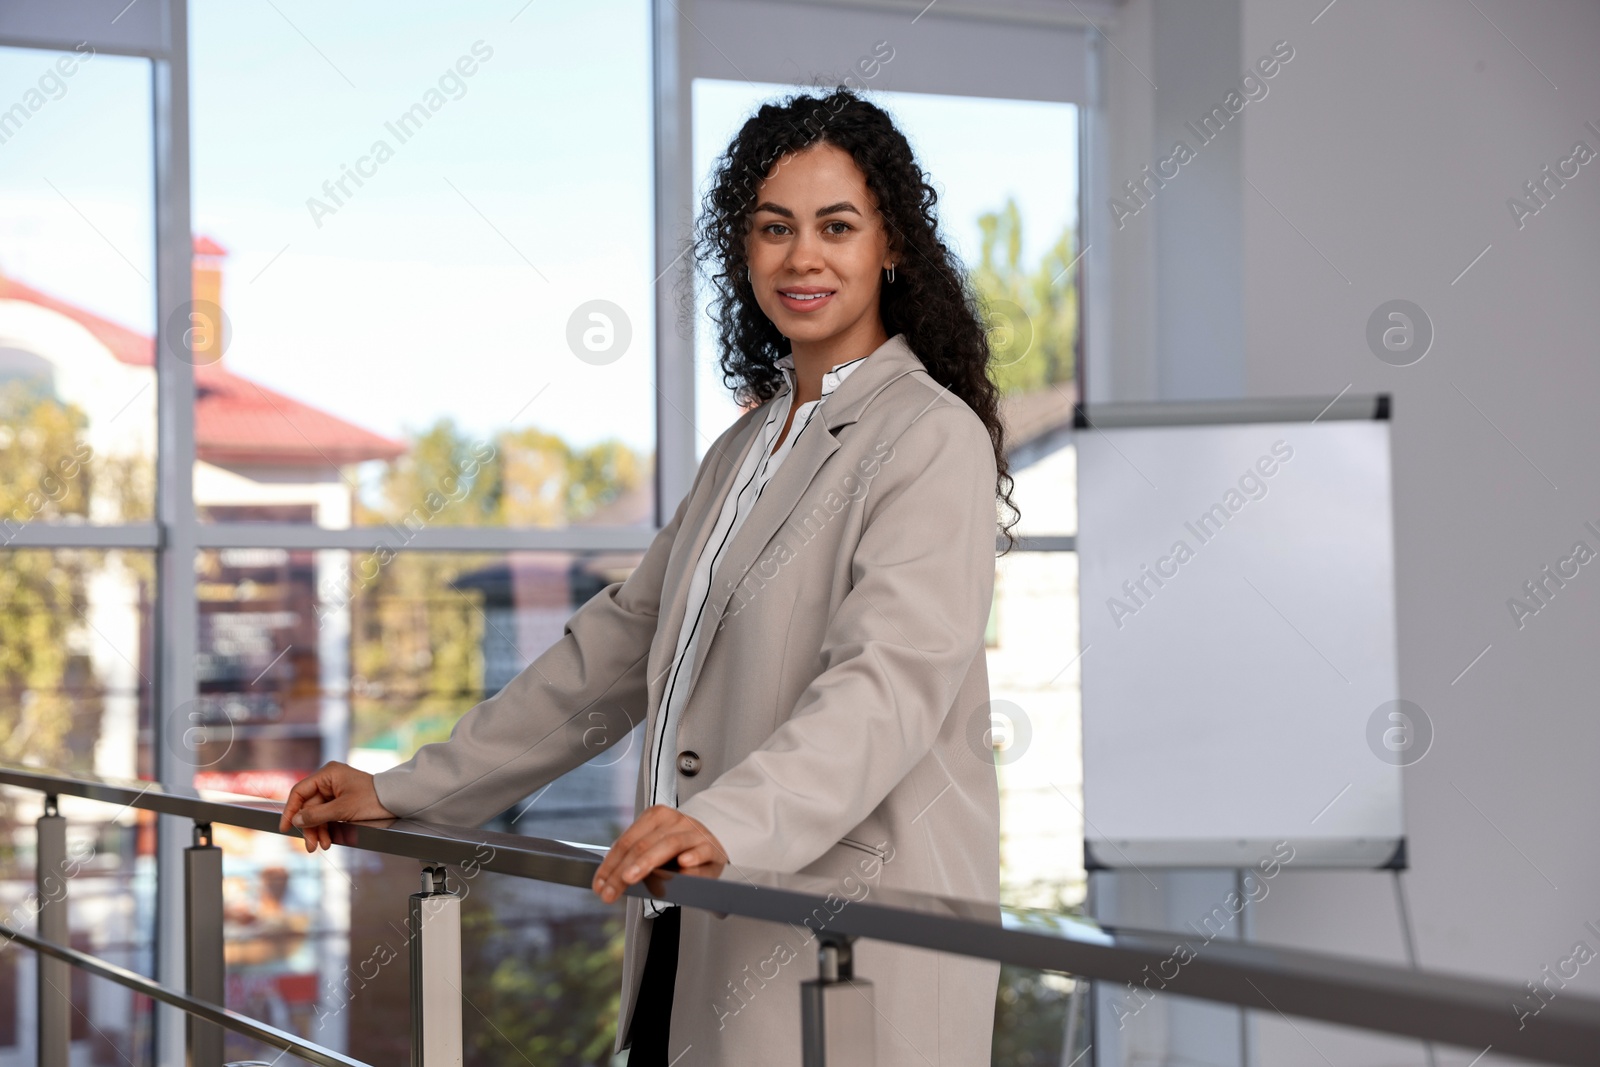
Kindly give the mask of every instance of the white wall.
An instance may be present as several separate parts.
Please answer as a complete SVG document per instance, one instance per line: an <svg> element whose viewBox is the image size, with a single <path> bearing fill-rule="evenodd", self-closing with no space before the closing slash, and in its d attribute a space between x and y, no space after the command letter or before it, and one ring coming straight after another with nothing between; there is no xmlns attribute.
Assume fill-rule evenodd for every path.
<svg viewBox="0 0 1600 1067"><path fill-rule="evenodd" d="M1580 540L1600 551L1600 477L1600 440L1593 408L1600 397L1600 159L1585 166L1519 229L1506 201L1583 141L1599 152L1600 78L1600 4L1578 0L1335 0L1237 0L1241 66L1289 40L1296 54L1240 117L1241 199L1242 238L1243 392L1250 396L1392 393L1401 697L1420 703L1437 731L1432 750L1405 773L1411 869L1405 876L1422 965L1524 984L1570 953L1578 940L1600 950L1585 921L1600 923L1600 854L1594 830L1599 803L1600 563L1585 567L1519 630L1506 602ZM1191 296L1218 278L1183 280L1154 260L1163 232L1204 233L1203 219L1119 234L1107 227L1104 200L1089 207L1101 213L1111 285L1105 349L1090 355L1092 400L1227 395L1228 362L1196 344L1205 380L1174 373L1161 331L1182 319L1203 339L1206 324ZM1188 103L1199 113L1244 73L1206 65L1220 50L1160 48L1162 8L1185 0L1131 0L1121 10L1104 56L1109 180L1118 185L1150 159L1168 85L1207 94ZM1403 962L1394 889L1386 874L1290 871L1251 915L1255 938ZM1420 1044L1368 1038L1337 1028L1258 1017L1253 1028L1254 1063L1363 1065L1424 1062ZM1430 352L1413 366L1389 366L1368 350L1366 320L1381 303L1398 297L1420 304L1437 331ZM1228 1048L1202 1045L1150 1053L1227 1063ZM1565 990L1600 996L1600 965L1587 966ZM1153 213L1205 210L1175 195L1152 201ZM1467 1064L1479 1051L1438 1047L1438 1063ZM1207 176L1207 148L1176 181ZM1143 914L1132 897L1120 901L1126 914Z"/></svg>

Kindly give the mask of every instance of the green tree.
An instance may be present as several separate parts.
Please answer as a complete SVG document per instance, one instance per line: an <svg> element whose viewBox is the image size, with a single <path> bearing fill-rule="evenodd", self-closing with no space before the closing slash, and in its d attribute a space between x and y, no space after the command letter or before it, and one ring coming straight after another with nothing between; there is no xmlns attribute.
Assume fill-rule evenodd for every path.
<svg viewBox="0 0 1600 1067"><path fill-rule="evenodd" d="M1051 1067L1077 1059L1087 1038L1087 995L1073 1001L1074 980L1068 975L1003 964L997 991L995 1024L991 1059L992 1067ZM1068 922L1082 920L1082 904L1068 899L1066 888L1058 886L1053 899L1044 909L1012 908L1010 920L1023 928L1036 927L1042 932L1057 932L1064 916ZM1069 1028L1074 1033L1074 1047L1062 1052ZM1087 994L1087 982L1080 986L1081 994ZM1076 1012L1077 1020L1069 1020L1069 1014Z"/></svg>
<svg viewBox="0 0 1600 1067"><path fill-rule="evenodd" d="M997 994L995 1025L991 1057L992 1067L1055 1067L1076 1057L1082 1049L1074 1049L1064 1057L1062 1050L1067 1028L1067 1015L1072 1006L1070 978L1050 972L1036 971L1007 964L1002 966ZM1078 1034L1084 1034L1081 1004Z"/></svg>
<svg viewBox="0 0 1600 1067"><path fill-rule="evenodd" d="M478 962L491 968L486 977L475 980L471 998L492 1026L473 1028L469 1064L512 1063L610 1065L620 1003L624 938L621 917L608 914L600 923L586 920L551 925L552 945L539 953L485 949ZM488 907L464 913L463 934L470 939L482 938L485 946L512 944L496 915ZM506 1056L507 1043L520 1055Z"/></svg>
<svg viewBox="0 0 1600 1067"><path fill-rule="evenodd" d="M358 746L392 730L403 729L408 749L446 736L456 720L482 696L484 634L490 624L478 594L455 588L454 580L501 557L482 553L382 552L353 555L351 588L344 597L352 604L352 640L354 741ZM561 526L581 521L649 476L646 462L615 439L578 449L556 435L533 428L503 430L490 438L473 438L447 417L411 435L406 453L383 469L374 498L357 503L358 522L390 529L380 540L408 542L416 531L432 526Z"/></svg>
<svg viewBox="0 0 1600 1067"><path fill-rule="evenodd" d="M1023 266L1022 223L1016 201L1009 197L1003 209L980 216L981 246L980 262L969 274L984 309L989 328L995 379L1005 393L1031 392L1073 380L1078 332L1078 303L1074 272L1068 269L1075 257L1076 235L1070 227L1064 230L1031 272Z"/></svg>
<svg viewBox="0 0 1600 1067"><path fill-rule="evenodd" d="M72 650L86 623L87 580L97 553L68 549L9 549L0 572L0 759L14 761L27 758L55 768L73 765L68 741L77 720L99 713L98 702L75 702L72 692L95 692L87 657ZM58 402L33 381L18 379L0 384L0 543L9 543L15 532L32 522L87 518L90 498L89 464L94 455L83 437L88 418L76 406Z"/></svg>

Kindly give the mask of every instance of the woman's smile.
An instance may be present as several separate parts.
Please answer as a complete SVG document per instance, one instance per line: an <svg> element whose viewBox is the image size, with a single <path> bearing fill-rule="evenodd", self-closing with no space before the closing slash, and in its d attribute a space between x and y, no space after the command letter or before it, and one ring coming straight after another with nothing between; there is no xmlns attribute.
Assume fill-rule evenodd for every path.
<svg viewBox="0 0 1600 1067"><path fill-rule="evenodd" d="M778 295L784 307L792 311L803 313L815 312L830 303L837 290L814 286L792 286L778 289Z"/></svg>

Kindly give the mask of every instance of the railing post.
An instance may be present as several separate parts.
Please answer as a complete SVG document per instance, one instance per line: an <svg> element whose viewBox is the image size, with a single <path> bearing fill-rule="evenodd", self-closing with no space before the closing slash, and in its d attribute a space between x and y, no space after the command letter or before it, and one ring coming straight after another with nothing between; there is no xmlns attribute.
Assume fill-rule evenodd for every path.
<svg viewBox="0 0 1600 1067"><path fill-rule="evenodd" d="M195 822L193 844L184 853L185 892L186 990L192 996L225 1006L225 986L222 879L223 875L223 851L213 843L211 823ZM224 1030L216 1024L190 1015L188 1021L189 1067L222 1067L224 1054Z"/></svg>
<svg viewBox="0 0 1600 1067"><path fill-rule="evenodd" d="M36 889L38 904L37 931L40 938L62 945L68 945L69 933L66 864L66 820L59 814L57 796L49 793L44 799L44 812L37 821ZM37 1046L39 1067L69 1067L72 1005L70 963L41 954L36 959L38 981Z"/></svg>
<svg viewBox="0 0 1600 1067"><path fill-rule="evenodd" d="M410 937L411 1067L461 1067L463 1060L463 1037L461 975L460 897L448 890L444 865L423 867L421 892L410 897Z"/></svg>
<svg viewBox="0 0 1600 1067"><path fill-rule="evenodd" d="M872 1067L875 1063L875 1039L872 982L854 978L852 937L825 933L820 936L818 950L819 978L801 983L803 1067Z"/></svg>

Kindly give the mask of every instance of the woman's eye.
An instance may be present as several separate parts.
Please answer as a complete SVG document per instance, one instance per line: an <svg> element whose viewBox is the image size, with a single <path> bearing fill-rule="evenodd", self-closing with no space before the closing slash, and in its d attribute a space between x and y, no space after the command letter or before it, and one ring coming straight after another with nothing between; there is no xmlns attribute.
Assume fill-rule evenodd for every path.
<svg viewBox="0 0 1600 1067"><path fill-rule="evenodd" d="M825 228L826 232L837 236L849 231L851 227L848 224L841 221L835 221L827 224Z"/></svg>
<svg viewBox="0 0 1600 1067"><path fill-rule="evenodd" d="M787 228L784 224L778 223L771 223L764 227L764 231L776 236L782 236L786 234ZM785 231L781 233L777 231Z"/></svg>

